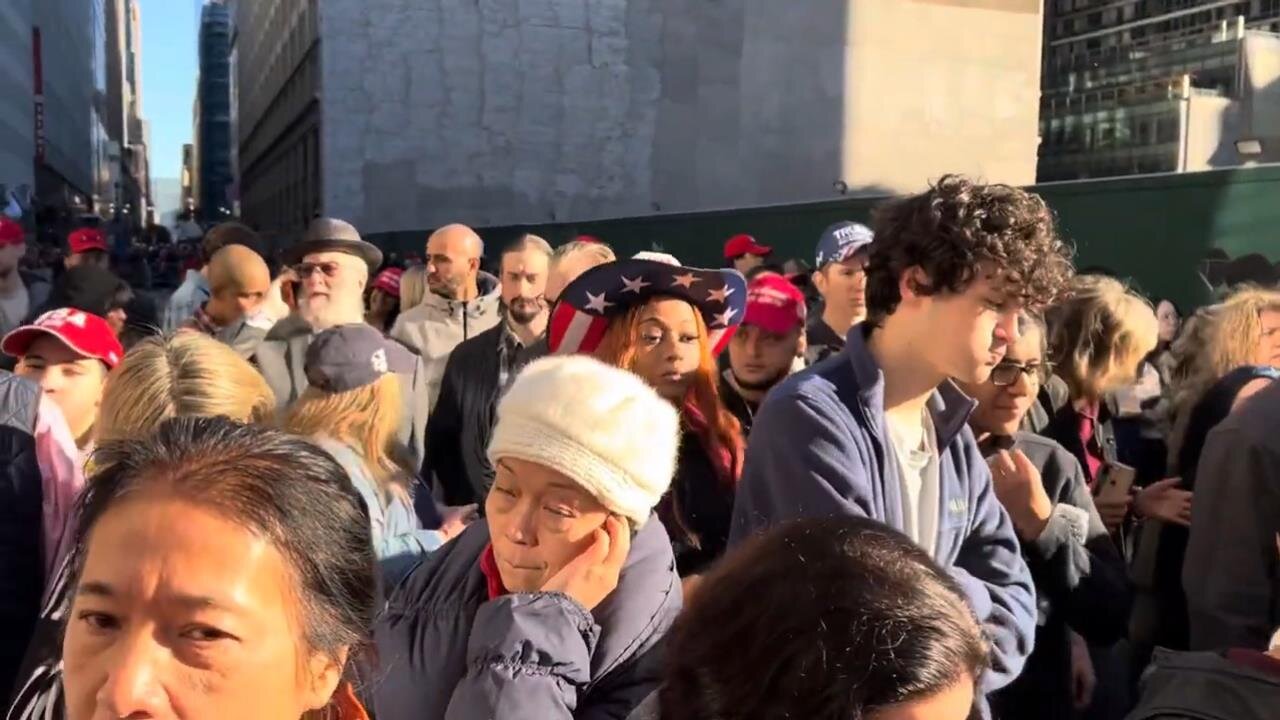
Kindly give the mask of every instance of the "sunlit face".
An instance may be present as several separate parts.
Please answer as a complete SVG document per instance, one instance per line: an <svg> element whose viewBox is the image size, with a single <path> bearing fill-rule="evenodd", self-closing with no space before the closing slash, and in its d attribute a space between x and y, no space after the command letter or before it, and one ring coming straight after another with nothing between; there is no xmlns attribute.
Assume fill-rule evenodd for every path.
<svg viewBox="0 0 1280 720"><path fill-rule="evenodd" d="M470 252L471 245L459 234L437 233L429 238L426 248L427 283L430 292L453 300L461 297L464 289L479 270L479 257Z"/></svg>
<svg viewBox="0 0 1280 720"><path fill-rule="evenodd" d="M843 261L830 263L814 274L814 282L828 308L838 308L850 314L855 323L866 317L866 300L865 302L867 252L860 251Z"/></svg>
<svg viewBox="0 0 1280 720"><path fill-rule="evenodd" d="M1255 360L1256 364L1276 366L1280 367L1280 310L1265 310L1259 315L1261 330L1259 344Z"/></svg>
<svg viewBox="0 0 1280 720"><path fill-rule="evenodd" d="M1181 319L1175 306L1166 299L1157 304L1156 313L1158 324L1158 332L1160 341L1170 344L1176 337L1181 323Z"/></svg>
<svg viewBox="0 0 1280 720"><path fill-rule="evenodd" d="M549 257L543 252L535 248L502 254L501 261L501 295L509 316L514 323L520 325L528 325L546 310L545 293L547 288Z"/></svg>
<svg viewBox="0 0 1280 720"><path fill-rule="evenodd" d="M363 260L347 253L337 252L319 252L309 254L304 257L300 266L307 269L307 276L299 278L298 309L301 316L317 331L345 323L359 322L363 315L363 292L367 279L367 267Z"/></svg>
<svg viewBox="0 0 1280 720"><path fill-rule="evenodd" d="M1023 419L1036 398L1044 370L1041 349L1042 338L1040 329L1029 324L1016 342L1008 346L1005 356L997 367L1002 369L999 374L1012 373L1013 368L1020 370L1012 384L997 386L993 377L982 383L958 383L962 390L977 401L978 405L970 419L970 424L977 433L988 433L1011 437L1020 427Z"/></svg>
<svg viewBox="0 0 1280 720"><path fill-rule="evenodd" d="M341 661L306 649L293 573L280 553L265 539L199 505L167 496L144 491L107 511L92 532L82 575L74 596L63 645L68 720L262 718L266 720L298 720L305 712L325 706L340 679Z"/></svg>
<svg viewBox="0 0 1280 720"><path fill-rule="evenodd" d="M240 286L229 286L221 289L214 296L215 302L210 305L217 310L210 313L220 325L229 325L254 312L261 306L270 289L270 277L264 273L262 276L244 278L244 284Z"/></svg>
<svg viewBox="0 0 1280 720"><path fill-rule="evenodd" d="M732 337L728 349L730 364L734 378L740 386L748 390L767 390L787 376L799 352L801 329L799 325L789 334L777 334L753 325L743 324Z"/></svg>
<svg viewBox="0 0 1280 720"><path fill-rule="evenodd" d="M901 703L881 709L870 714L867 720L968 720L973 709L974 693L974 684L972 679L966 676L952 686L930 696Z"/></svg>
<svg viewBox="0 0 1280 720"><path fill-rule="evenodd" d="M15 373L38 384L45 395L55 403L61 411L73 436L78 439L86 437L96 421L107 374L106 366L98 359L82 357L55 336L45 335L33 341L15 368Z"/></svg>
<svg viewBox="0 0 1280 720"><path fill-rule="evenodd" d="M746 253L733 260L734 268L744 275L751 270L765 263L765 256Z"/></svg>
<svg viewBox="0 0 1280 720"><path fill-rule="evenodd" d="M926 359L941 375L966 383L985 383L994 367L1004 356L1009 344L1018 339L1017 318L1022 306L1020 299L1012 296L1003 288L1003 282L982 272L963 292L957 294L943 291L930 295L918 295L905 289L899 310L917 313L919 337L924 338L948 338L948 342L931 341L920 349Z"/></svg>
<svg viewBox="0 0 1280 720"><path fill-rule="evenodd" d="M702 350L695 310L687 301L674 298L657 298L647 303L640 312L638 342L631 370L643 379L665 399L678 404L685 397L700 363Z"/></svg>
<svg viewBox="0 0 1280 720"><path fill-rule="evenodd" d="M511 592L533 592L539 590L547 581L590 546L594 531L603 527L609 513L597 500L572 479L559 472L538 464L514 458L500 458L497 463L496 476L485 502L485 512L495 559L504 585Z"/></svg>

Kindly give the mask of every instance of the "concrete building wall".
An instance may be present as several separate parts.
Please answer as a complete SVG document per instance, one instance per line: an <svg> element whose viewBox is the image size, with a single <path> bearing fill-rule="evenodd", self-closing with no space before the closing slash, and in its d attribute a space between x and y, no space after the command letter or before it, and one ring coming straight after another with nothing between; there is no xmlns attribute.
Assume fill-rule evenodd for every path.
<svg viewBox="0 0 1280 720"><path fill-rule="evenodd" d="M1011 184L1027 184L1035 181L1042 21L1040 0L859 0L853 2L845 81L845 118L844 177L851 187L881 187L895 192L915 190L942 173L960 172Z"/></svg>
<svg viewBox="0 0 1280 720"><path fill-rule="evenodd" d="M33 78L32 32L33 21L32 0L10 0L0 4L0 98L6 98L0 105L0 185L9 188L25 185L34 189L34 164L35 148Z"/></svg>
<svg viewBox="0 0 1280 720"><path fill-rule="evenodd" d="M369 232L427 228L458 218L480 225L594 218L831 198L837 180L853 189L906 190L948 171L965 171L1019 184L1034 178L1041 15L1036 0L807 0L803 11L775 0L375 0L320 0L323 202L325 212L350 219Z"/></svg>

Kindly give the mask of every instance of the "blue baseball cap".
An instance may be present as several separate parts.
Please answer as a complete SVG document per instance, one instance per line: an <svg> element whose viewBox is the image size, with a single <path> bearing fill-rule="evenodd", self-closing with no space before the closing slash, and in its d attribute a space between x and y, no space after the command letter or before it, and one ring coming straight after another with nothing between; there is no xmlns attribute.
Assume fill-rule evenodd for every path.
<svg viewBox="0 0 1280 720"><path fill-rule="evenodd" d="M870 245L874 239L873 231L865 225L849 221L842 221L829 226L823 233L817 246L815 268L820 270L830 263L844 261L860 250Z"/></svg>
<svg viewBox="0 0 1280 720"><path fill-rule="evenodd" d="M305 354L304 371L311 386L327 393L341 393L371 384L387 373L413 373L416 363L415 355L396 341L388 338L375 328L363 323L336 326L314 336Z"/></svg>

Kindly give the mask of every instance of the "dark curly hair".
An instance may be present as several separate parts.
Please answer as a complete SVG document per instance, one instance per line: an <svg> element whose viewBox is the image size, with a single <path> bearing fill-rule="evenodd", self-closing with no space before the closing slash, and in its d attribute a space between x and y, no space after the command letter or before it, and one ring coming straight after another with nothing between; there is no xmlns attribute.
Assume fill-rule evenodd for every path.
<svg viewBox="0 0 1280 720"><path fill-rule="evenodd" d="M753 718L823 720L847 720L871 717L885 707L927 697L961 682L977 683L988 665L989 645L956 583L921 549L897 531L868 518L825 518L792 521L752 538L728 555L707 574L667 637L667 665L659 699L662 720L747 720Z"/></svg>
<svg viewBox="0 0 1280 720"><path fill-rule="evenodd" d="M903 273L916 265L924 271L929 284L915 286L919 294L962 293L976 277L983 262L997 267L1010 291L1019 295L1024 305L1033 310L1049 305L1064 291L1073 273L1071 250L1058 236L1052 212L1039 196L1011 186L999 184L983 185L959 175L945 175L925 193L885 203L874 215L875 238L867 265L866 298L869 321L878 325L896 309L901 300L899 281Z"/></svg>

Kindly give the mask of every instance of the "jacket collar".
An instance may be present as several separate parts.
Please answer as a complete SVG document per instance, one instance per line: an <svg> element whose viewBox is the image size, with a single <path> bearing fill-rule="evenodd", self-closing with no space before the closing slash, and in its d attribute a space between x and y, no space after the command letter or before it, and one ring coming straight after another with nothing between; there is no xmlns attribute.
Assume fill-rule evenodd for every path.
<svg viewBox="0 0 1280 720"><path fill-rule="evenodd" d="M864 322L853 326L847 336L845 347L842 352L849 361L853 371L860 401L873 417L882 417L884 413L884 376L867 344L867 334L872 327ZM934 392L928 400L928 405L938 437L939 449L947 447L964 428L977 403L966 395L950 380L945 380Z"/></svg>
<svg viewBox="0 0 1280 720"><path fill-rule="evenodd" d="M428 291L425 296L422 304L451 316L458 314L465 314L470 317L479 317L496 312L500 299L500 285L497 277L482 271L478 274L477 281L479 293L476 299L471 301L461 301L449 299Z"/></svg>
<svg viewBox="0 0 1280 720"><path fill-rule="evenodd" d="M594 682L637 655L666 633L682 602L682 593L669 537L657 516L653 514L634 536L616 588L591 613L600 628L600 634L591 657L591 677ZM472 524L452 545L457 561L471 564L468 574L475 592L473 599L482 602L488 599L487 579L480 565L482 554L491 543L487 523L482 519ZM437 570L437 574L447 577L450 573Z"/></svg>

